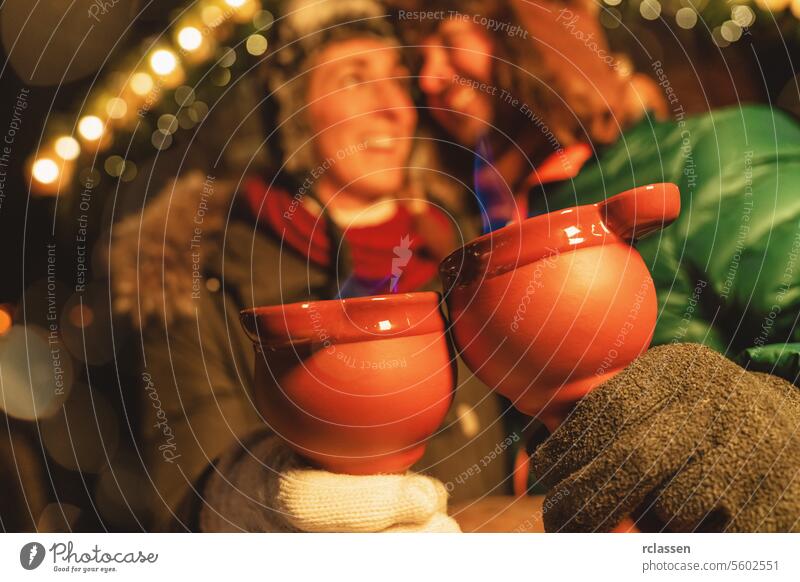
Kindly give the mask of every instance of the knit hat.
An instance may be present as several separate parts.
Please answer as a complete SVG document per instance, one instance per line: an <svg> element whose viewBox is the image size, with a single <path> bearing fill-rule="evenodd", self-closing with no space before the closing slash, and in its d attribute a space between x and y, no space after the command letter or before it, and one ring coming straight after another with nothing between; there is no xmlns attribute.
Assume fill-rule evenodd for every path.
<svg viewBox="0 0 800 582"><path fill-rule="evenodd" d="M307 103L308 73L313 58L330 43L368 36L378 38L399 45L383 4L378 0L292 0L287 3L284 17L277 23L275 61L269 71L268 84L277 101L279 132L286 170L296 173L309 170L314 166L311 148L311 130L304 110Z"/></svg>

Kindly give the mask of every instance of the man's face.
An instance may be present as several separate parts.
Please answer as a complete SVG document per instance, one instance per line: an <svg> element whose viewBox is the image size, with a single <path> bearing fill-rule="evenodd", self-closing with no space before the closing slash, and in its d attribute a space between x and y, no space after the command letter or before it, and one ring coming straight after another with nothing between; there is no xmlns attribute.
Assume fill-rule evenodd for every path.
<svg viewBox="0 0 800 582"><path fill-rule="evenodd" d="M462 145L473 147L488 130L494 120L494 99L498 99L499 91L492 84L492 66L493 42L484 29L470 21L455 19L446 21L441 25L435 34L427 38L422 49L423 65L420 74L419 85L424 94L432 116L446 131Z"/></svg>
<svg viewBox="0 0 800 582"><path fill-rule="evenodd" d="M333 160L326 171L339 187L347 187L348 191L370 199L396 194L403 185L407 171L406 167L416 126L417 116L407 85L409 72L401 63L398 49L377 39L362 38L332 43L321 52L310 77L308 97L310 125L315 135L313 144L320 164Z"/></svg>

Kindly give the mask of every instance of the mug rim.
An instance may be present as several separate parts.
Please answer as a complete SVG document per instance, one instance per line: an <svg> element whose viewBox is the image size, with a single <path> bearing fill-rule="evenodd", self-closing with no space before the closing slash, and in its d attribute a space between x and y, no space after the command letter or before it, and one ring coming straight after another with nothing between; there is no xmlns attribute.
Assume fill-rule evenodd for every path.
<svg viewBox="0 0 800 582"><path fill-rule="evenodd" d="M248 308L240 311L240 319L245 332L254 344L274 348L310 343L339 343L390 339L436 333L445 333L446 324L441 307L442 302L440 293L429 291L298 302Z"/></svg>
<svg viewBox="0 0 800 582"><path fill-rule="evenodd" d="M538 215L485 234L471 241L444 259L440 264L440 277L447 292L456 286L468 286L475 282L491 278L551 256L604 244L631 244L641 237L666 227L679 217L681 202L678 186L670 182L658 182L634 187L599 202L575 206Z"/></svg>
<svg viewBox="0 0 800 582"><path fill-rule="evenodd" d="M467 286L478 280L490 279L518 268L555 255L603 244L629 244L609 229L603 221L597 204L586 204L530 217L521 222L516 222L476 238L447 256L440 264L439 271L446 292L457 286Z"/></svg>

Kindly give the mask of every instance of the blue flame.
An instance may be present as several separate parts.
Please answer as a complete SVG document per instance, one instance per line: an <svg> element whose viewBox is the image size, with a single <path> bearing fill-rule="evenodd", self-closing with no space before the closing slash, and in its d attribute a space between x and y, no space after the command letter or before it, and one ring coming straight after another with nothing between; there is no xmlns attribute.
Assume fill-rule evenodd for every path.
<svg viewBox="0 0 800 582"><path fill-rule="evenodd" d="M507 183L494 165L494 157L490 146L486 138L482 138L477 145L477 150L474 157L473 176L475 193L480 204L484 234L506 226L515 218L516 210L516 203L512 192Z"/></svg>
<svg viewBox="0 0 800 582"><path fill-rule="evenodd" d="M342 281L335 299L341 299L357 297L361 297L385 293L390 280L389 276L379 280L369 280L364 278L360 278L353 273Z"/></svg>

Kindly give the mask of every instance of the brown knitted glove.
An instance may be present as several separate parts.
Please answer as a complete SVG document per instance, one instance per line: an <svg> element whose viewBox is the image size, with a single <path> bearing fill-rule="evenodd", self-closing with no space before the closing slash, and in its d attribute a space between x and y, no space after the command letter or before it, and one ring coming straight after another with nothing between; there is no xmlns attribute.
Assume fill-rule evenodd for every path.
<svg viewBox="0 0 800 582"><path fill-rule="evenodd" d="M544 523L547 531L610 531L624 516L645 514L664 531L800 531L800 394L796 387L772 375L748 372L712 350L696 344L672 344L651 349L614 378L594 390L582 400L567 420L535 452L532 459L533 471L550 490L545 503Z"/></svg>

